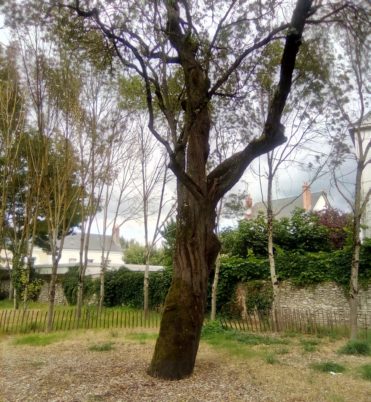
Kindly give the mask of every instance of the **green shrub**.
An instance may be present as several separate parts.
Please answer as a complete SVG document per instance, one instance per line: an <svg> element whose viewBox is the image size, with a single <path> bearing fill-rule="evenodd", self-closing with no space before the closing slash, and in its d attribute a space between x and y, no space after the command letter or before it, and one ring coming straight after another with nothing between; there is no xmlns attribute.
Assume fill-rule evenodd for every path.
<svg viewBox="0 0 371 402"><path fill-rule="evenodd" d="M209 321L204 324L202 329L202 333L201 334L203 338L207 338L216 334L221 334L226 332L226 330L222 325L220 321L216 320L212 321Z"/></svg>
<svg viewBox="0 0 371 402"><path fill-rule="evenodd" d="M295 286L305 286L312 285L328 281L332 281L346 288L349 284L350 276L351 252L349 248L328 252L311 252L293 251L277 252L276 259L276 270L280 280L290 280ZM217 309L229 315L233 314L234 308L233 298L235 294L235 288L238 283L245 283L263 281L269 281L270 277L269 262L267 258L257 257L250 253L246 258L233 256L223 255L221 259L221 267L219 279L217 298ZM365 286L371 283L371 245L365 242L361 249L360 266L359 275L360 285ZM264 303L269 306L269 297L260 298L259 292L256 292L257 298L248 302L257 305Z"/></svg>
<svg viewBox="0 0 371 402"><path fill-rule="evenodd" d="M271 308L273 300L273 292L271 282L267 281L256 280L246 283L246 306L248 312L252 312L256 310L261 313L265 314L269 312Z"/></svg>
<svg viewBox="0 0 371 402"><path fill-rule="evenodd" d="M350 341L339 350L339 354L356 355L369 356L371 353L371 349L369 344L365 341L360 341L356 340L354 341Z"/></svg>
<svg viewBox="0 0 371 402"><path fill-rule="evenodd" d="M78 276L79 266L69 268L67 273L63 275L62 281L62 285L65 297L70 305L75 305L77 302L77 294ZM88 299L97 293L97 281L92 279L90 276L86 276L84 280L83 296L84 300Z"/></svg>
<svg viewBox="0 0 371 402"><path fill-rule="evenodd" d="M294 285L303 286L316 284L327 281L333 281L345 288L350 284L350 268L352 255L349 240L346 236L349 217L333 211L325 214L309 214L302 210L296 210L291 218L285 218L274 222L274 244L276 268L279 280L290 280ZM233 310L233 300L236 284L240 282L245 283L258 280L262 281L270 279L269 262L267 256L267 241L266 218L260 214L256 219L248 221L244 220L240 221L236 229L226 229L221 233L222 249L221 269L218 290L218 308L219 312L224 306L224 311L230 314ZM371 283L371 239L366 239L362 245L360 255L359 280L362 287Z"/></svg>
<svg viewBox="0 0 371 402"><path fill-rule="evenodd" d="M118 306L124 305L129 307L138 308L143 308L143 291L144 273L140 272L133 272L124 267L123 267L116 271L111 271L106 273L105 282L105 297L104 302L107 307ZM171 282L171 271L167 270L150 273L149 278L149 307L152 309L157 308L163 304L169 287Z"/></svg>
<svg viewBox="0 0 371 402"><path fill-rule="evenodd" d="M371 381L371 364L365 364L360 367L360 370L362 378L366 380Z"/></svg>
<svg viewBox="0 0 371 402"><path fill-rule="evenodd" d="M316 363L312 364L311 367L317 371L326 372L340 373L345 371L345 367L335 362L327 361L326 362Z"/></svg>

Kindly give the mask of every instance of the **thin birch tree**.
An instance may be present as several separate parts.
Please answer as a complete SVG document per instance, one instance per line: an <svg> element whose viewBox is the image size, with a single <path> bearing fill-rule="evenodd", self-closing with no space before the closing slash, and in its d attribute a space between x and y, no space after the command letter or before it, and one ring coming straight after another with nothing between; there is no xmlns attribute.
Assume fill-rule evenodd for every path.
<svg viewBox="0 0 371 402"><path fill-rule="evenodd" d="M371 196L371 188L363 188L362 179L365 169L371 164L371 140L363 126L371 112L371 101L369 84L371 79L370 70L369 50L371 45L370 37L369 13L366 12L356 17L344 13L341 20L344 33L338 42L338 48L332 53L333 58L337 57L341 62L337 65L332 65L331 108L329 112L329 130L332 137L332 169L335 186L353 213L351 234L352 240L352 260L350 269L351 273L349 291L350 319L350 338L353 340L357 338L358 324L359 285L358 280L361 240L361 220ZM339 30L333 30L328 40L338 40ZM350 162L352 166L350 173L346 167ZM353 186L348 185L350 181L354 183Z"/></svg>

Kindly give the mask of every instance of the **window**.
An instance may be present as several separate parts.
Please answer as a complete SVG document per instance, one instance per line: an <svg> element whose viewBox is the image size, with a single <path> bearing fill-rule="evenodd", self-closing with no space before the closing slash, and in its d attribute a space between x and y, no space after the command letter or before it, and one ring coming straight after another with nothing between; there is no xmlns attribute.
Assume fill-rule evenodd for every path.
<svg viewBox="0 0 371 402"><path fill-rule="evenodd" d="M89 263L93 263L94 260L92 259L88 259L87 262Z"/></svg>
<svg viewBox="0 0 371 402"><path fill-rule="evenodd" d="M69 263L73 263L77 262L77 259L75 258L69 258Z"/></svg>

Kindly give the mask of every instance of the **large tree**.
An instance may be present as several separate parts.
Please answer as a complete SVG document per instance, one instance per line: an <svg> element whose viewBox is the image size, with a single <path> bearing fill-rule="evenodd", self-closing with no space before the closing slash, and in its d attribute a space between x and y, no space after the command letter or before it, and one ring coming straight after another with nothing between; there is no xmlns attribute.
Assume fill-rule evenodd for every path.
<svg viewBox="0 0 371 402"><path fill-rule="evenodd" d="M250 13L236 1L231 1L226 7L223 2L158 1L146 3L132 1L121 7L118 1L110 23L103 15L103 6L91 9L86 8L85 2L76 1L66 3L84 21L86 29L97 28L110 40L123 64L143 78L150 118L149 127L153 134L167 149L170 159L170 167L177 178L178 211L173 280L166 300L159 336L149 371L154 376L178 379L191 374L194 367L204 315L208 279L220 247L215 231L216 206L221 197L236 183L252 160L285 141L284 130L280 120L291 87L296 58L299 50L306 21L315 11L311 0L298 0L289 23L280 21L268 4L260 3L260 9ZM219 95L231 95L253 71L260 49L285 34L285 42L281 60L280 76L269 106L263 132L257 137L251 139L244 149L225 160L210 172L206 169L208 161L211 119L210 113L212 99ZM163 138L157 129L154 111L154 96L157 105L163 113L171 130L171 138ZM177 95L177 99L169 92L169 75L174 76L177 70L181 71L184 88ZM201 24L206 17L218 19L212 36ZM278 24L274 28L263 16L267 12ZM184 112L179 116L177 107L173 105L178 100ZM129 23L131 15L138 15L137 23ZM206 7L212 7L212 14L201 16L202 12L206 13ZM257 24L243 23L254 18ZM106 13L112 13L113 9L107 6Z"/></svg>
<svg viewBox="0 0 371 402"><path fill-rule="evenodd" d="M172 379L184 378L193 372L205 310L207 285L220 245L215 233L216 207L222 196L236 184L251 161L258 156L285 142L284 129L281 118L292 84L296 59L306 23L325 22L332 19L338 8L346 7L347 3L334 5L310 0L300 0L281 7L274 1L243 2L235 0L225 1L168 0L147 2L137 1L96 1L93 8L90 1L60 0L54 9L48 6L48 16L62 23L65 32L68 28L67 22L71 23L71 32L78 43L83 46L98 30L103 38L100 48L105 48L116 55L127 73L141 78L149 115L149 129L169 153L170 167L177 179L177 226L172 285L167 296L158 340L149 370L150 375ZM214 99L220 96L230 100L228 113L235 113L238 120L237 106L252 102L250 83L263 48L271 41L284 41L277 84L270 100L263 130L251 134L243 148L208 172L212 109L215 105ZM171 134L166 138L161 135L157 125L163 125L165 120ZM284 17L292 12L290 22ZM157 110L162 111L162 118L158 117Z"/></svg>

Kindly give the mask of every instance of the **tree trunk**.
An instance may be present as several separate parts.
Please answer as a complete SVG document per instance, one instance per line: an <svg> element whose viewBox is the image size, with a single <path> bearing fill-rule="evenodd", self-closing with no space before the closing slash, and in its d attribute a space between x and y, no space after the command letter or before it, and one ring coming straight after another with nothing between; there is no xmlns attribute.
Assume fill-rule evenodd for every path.
<svg viewBox="0 0 371 402"><path fill-rule="evenodd" d="M83 277L79 276L77 287L77 299L76 312L76 316L77 320L80 320L82 315L83 297L83 292L84 282Z"/></svg>
<svg viewBox="0 0 371 402"><path fill-rule="evenodd" d="M278 285L278 280L276 272L275 263L274 251L273 246L273 239L272 228L273 227L268 224L268 253L269 257L270 273L272 286L273 294L273 305L277 304L279 288Z"/></svg>
<svg viewBox="0 0 371 402"><path fill-rule="evenodd" d="M274 255L273 234L273 221L272 198L272 191L273 177L272 173L269 173L268 178L267 206L267 227L268 253L270 270L270 274L272 286L273 296L273 303L272 307L274 312L277 306L278 294L279 289L278 284L278 280L276 272L275 259ZM272 169L271 162L270 163L269 168Z"/></svg>
<svg viewBox="0 0 371 402"><path fill-rule="evenodd" d="M144 286L143 290L144 298L144 316L146 320L148 318L149 310L149 259L147 255L146 260L144 275Z"/></svg>
<svg viewBox="0 0 371 402"><path fill-rule="evenodd" d="M212 286L211 309L210 319L213 321L216 319L216 312L217 294L217 290L219 277L220 267L220 255L219 253L217 258L215 266L214 277Z"/></svg>
<svg viewBox="0 0 371 402"><path fill-rule="evenodd" d="M15 286L13 289L13 309L16 310L18 309L19 305L18 300L18 296L17 289Z"/></svg>
<svg viewBox="0 0 371 402"><path fill-rule="evenodd" d="M22 257L18 251L14 251L13 253L12 264L12 271L13 293L13 306L14 310L18 310L22 291L22 272L23 266Z"/></svg>
<svg viewBox="0 0 371 402"><path fill-rule="evenodd" d="M31 257L28 257L28 260L25 269L26 269L25 276L26 274L25 282L25 286L23 296L23 309L26 310L27 308L27 304L29 295L28 294L30 282L30 265L29 258Z"/></svg>
<svg viewBox="0 0 371 402"><path fill-rule="evenodd" d="M13 282L11 274L10 273L9 279L10 277L9 282L9 291L8 300L12 300L14 296L13 291L14 287L13 286Z"/></svg>
<svg viewBox="0 0 371 402"><path fill-rule="evenodd" d="M54 311L55 303L56 280L57 276L57 264L55 261L53 262L51 278L49 286L49 302L48 306L47 325L47 332L51 332L53 328Z"/></svg>
<svg viewBox="0 0 371 402"><path fill-rule="evenodd" d="M206 306L208 279L220 249L220 244L214 232L216 216L215 209L216 205L212 205L204 199L196 200L183 186L178 184L178 208L176 240L174 258L174 269L172 282L165 303L160 330L151 364L148 371L151 376L174 380L187 377L192 374L196 358ZM201 173L206 170L200 169Z"/></svg>
<svg viewBox="0 0 371 402"><path fill-rule="evenodd" d="M158 339L150 367L148 371L151 376L174 380L184 378L192 374L195 362L205 312L208 280L211 267L214 263L220 247L219 243L210 226L210 222L215 222L215 216L205 213L203 208L199 203L191 206L185 205L179 209L174 260L174 270L172 283L165 301L165 305Z"/></svg>
<svg viewBox="0 0 371 402"><path fill-rule="evenodd" d="M105 279L106 265L104 260L102 263L102 265L100 275L100 284L99 301L98 306L99 314L102 310L104 301L105 293L104 287L105 285Z"/></svg>
<svg viewBox="0 0 371 402"><path fill-rule="evenodd" d="M278 302L279 285L276 270L274 253L273 242L273 221L272 210L268 211L267 227L268 237L268 253L270 270L270 274L272 286L273 298L272 303L271 310L273 317L273 325L275 331L279 331Z"/></svg>
<svg viewBox="0 0 371 402"><path fill-rule="evenodd" d="M146 195L147 191L145 184L144 168L142 164L142 174L143 192L144 196L143 200L144 206L143 213L144 211L144 219L145 241L145 269L144 273L143 292L143 306L145 319L149 318L148 317L149 311L149 258L150 254L148 236L148 199Z"/></svg>
<svg viewBox="0 0 371 402"><path fill-rule="evenodd" d="M360 246L360 229L362 213L362 201L361 197L362 175L364 164L363 158L360 157L357 163L357 169L355 187L354 212L352 230L353 239L352 248L352 262L351 269L350 290L349 294L350 298L349 302L350 306L350 339L354 340L357 338L358 326L357 318L358 312L358 274L359 268Z"/></svg>
<svg viewBox="0 0 371 402"><path fill-rule="evenodd" d="M359 233L358 236L358 242L356 239L353 250L351 271L350 288L350 298L349 302L350 306L350 339L354 341L357 337L358 329L357 315L358 317L358 278L359 262L360 248Z"/></svg>

